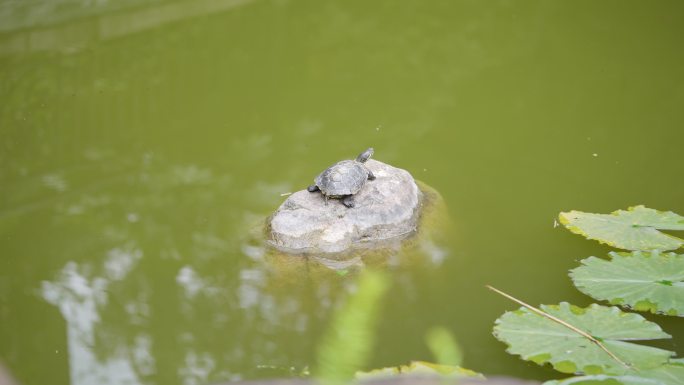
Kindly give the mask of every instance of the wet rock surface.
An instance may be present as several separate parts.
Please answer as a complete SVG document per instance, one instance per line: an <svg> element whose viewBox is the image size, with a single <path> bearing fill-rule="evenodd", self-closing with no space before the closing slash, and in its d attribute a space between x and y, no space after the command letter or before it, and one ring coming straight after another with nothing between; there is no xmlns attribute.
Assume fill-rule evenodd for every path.
<svg viewBox="0 0 684 385"><path fill-rule="evenodd" d="M375 174L376 179L367 181L359 193L354 195L355 208L347 208L337 199L330 199L327 205L320 192L310 193L305 189L292 194L270 218L268 227L270 242L279 249L291 252L322 252L333 253L346 251L356 246L373 246L414 233L416 228L423 196L412 176L406 171L375 160L368 160L365 165Z"/></svg>

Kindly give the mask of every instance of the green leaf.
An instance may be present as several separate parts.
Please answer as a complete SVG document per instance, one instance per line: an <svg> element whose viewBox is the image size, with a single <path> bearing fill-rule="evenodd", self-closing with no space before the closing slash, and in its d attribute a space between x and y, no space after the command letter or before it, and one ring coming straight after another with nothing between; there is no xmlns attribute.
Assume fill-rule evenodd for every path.
<svg viewBox="0 0 684 385"><path fill-rule="evenodd" d="M647 379L625 375L623 376L597 375L589 375L587 376L579 376L561 380L546 381L541 385L666 385L660 381L651 379Z"/></svg>
<svg viewBox="0 0 684 385"><path fill-rule="evenodd" d="M631 253L611 253L611 261L592 257L580 261L583 265L570 271L570 276L579 290L596 299L608 301L613 304L628 306L636 310L671 315L684 316L684 256L673 253L644 253L636 251Z"/></svg>
<svg viewBox="0 0 684 385"><path fill-rule="evenodd" d="M377 369L367 372L356 372L356 379L361 380L379 379L384 378L398 376L418 375L422 376L429 375L436 375L442 377L455 378L476 377L484 379L484 376L474 371L462 368L458 366L444 365L421 361L413 361L406 365Z"/></svg>
<svg viewBox="0 0 684 385"><path fill-rule="evenodd" d="M438 363L444 365L462 365L463 353L450 331L442 327L434 327L428 331L425 337L426 343Z"/></svg>
<svg viewBox="0 0 684 385"><path fill-rule="evenodd" d="M331 325L323 336L323 341L318 350L318 364L315 376L325 384L339 384L346 383L353 378L355 372L365 365L374 343L374 329L377 319L379 309L378 305L389 285L388 278L383 274L376 272L366 271L358 279L358 291L350 296L347 303L335 312Z"/></svg>
<svg viewBox="0 0 684 385"><path fill-rule="evenodd" d="M684 385L684 365L675 363L671 363L651 369L639 371L631 371L626 374L618 376L600 375L594 375L574 377L562 380L547 381L542 385L585 385L594 384L607 385L611 384L634 385Z"/></svg>
<svg viewBox="0 0 684 385"><path fill-rule="evenodd" d="M614 247L629 250L674 250L684 245L684 240L658 231L659 230L684 230L684 217L671 212L664 212L640 206L630 207L627 211L619 210L609 214L596 214L577 211L563 212L559 214L559 221L572 232Z"/></svg>
<svg viewBox="0 0 684 385"><path fill-rule="evenodd" d="M494 335L509 346L508 353L520 355L524 359L540 364L549 363L557 370L564 373L605 374L623 375L628 369L596 344L568 327L522 307L516 311L506 313L497 320L494 329ZM638 314L621 312L617 307L605 307L594 304L585 309L563 302L558 305L542 305L541 310L585 332L598 340L619 359L634 368L645 369L656 367L665 363L674 354L669 351L628 342L624 340L645 340L671 338L657 324L648 321Z"/></svg>

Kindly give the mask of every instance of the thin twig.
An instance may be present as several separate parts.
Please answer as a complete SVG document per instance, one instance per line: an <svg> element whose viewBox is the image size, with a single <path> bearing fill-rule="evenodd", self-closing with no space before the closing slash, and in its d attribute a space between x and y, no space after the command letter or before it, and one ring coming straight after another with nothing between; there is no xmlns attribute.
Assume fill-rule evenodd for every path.
<svg viewBox="0 0 684 385"><path fill-rule="evenodd" d="M576 327L565 321L545 312L530 305L512 296L489 285L484 285L489 289L509 299L542 316L560 324L568 328L591 341L608 354L612 358L628 369L631 369L631 366L623 361L612 352L600 341L586 332Z"/></svg>

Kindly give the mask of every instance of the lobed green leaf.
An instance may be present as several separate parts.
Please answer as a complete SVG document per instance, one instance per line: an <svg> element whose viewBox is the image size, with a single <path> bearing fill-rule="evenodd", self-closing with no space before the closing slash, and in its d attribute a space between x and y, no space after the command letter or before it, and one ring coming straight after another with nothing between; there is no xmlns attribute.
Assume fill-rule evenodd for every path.
<svg viewBox="0 0 684 385"><path fill-rule="evenodd" d="M629 250L659 250L663 251L676 249L684 245L684 240L662 232L658 230L684 230L684 217L672 212L665 212L652 209L640 205L623 210L619 210L609 214L596 214L577 211L563 212L559 214L559 221L572 232L617 248Z"/></svg>
<svg viewBox="0 0 684 385"><path fill-rule="evenodd" d="M645 319L638 314L621 312L617 307L607 307L594 304L585 309L563 302L558 305L542 305L541 310L587 333L597 339L618 358L630 367L626 367L589 339L561 324L523 307L516 311L508 312L495 321L494 335L509 346L507 351L512 354L520 355L523 359L541 364L550 363L556 370L566 373L601 374L622 375L632 368L641 370L662 366L674 353L662 349L640 345L624 341L670 338L658 325Z"/></svg>
<svg viewBox="0 0 684 385"><path fill-rule="evenodd" d="M684 316L684 255L657 252L645 253L637 251L630 253L619 253L611 252L611 261L592 257L580 261L583 265L570 271L570 276L578 289L584 293L596 299L609 301L610 303L628 307L638 310L669 315Z"/></svg>
<svg viewBox="0 0 684 385"><path fill-rule="evenodd" d="M604 385L616 384L629 385L684 385L684 365L673 362L671 362L662 366L651 369L639 371L632 371L623 375L616 376L608 375L593 375L573 377L561 380L546 381L543 385L587 385L591 384Z"/></svg>

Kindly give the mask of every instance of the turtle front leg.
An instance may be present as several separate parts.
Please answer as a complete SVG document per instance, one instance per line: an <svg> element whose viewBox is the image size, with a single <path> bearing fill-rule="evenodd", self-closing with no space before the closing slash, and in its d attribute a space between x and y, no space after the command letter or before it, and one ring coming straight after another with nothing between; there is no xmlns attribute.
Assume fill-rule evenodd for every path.
<svg viewBox="0 0 684 385"><path fill-rule="evenodd" d="M376 179L376 177L369 169L368 171L368 180L372 180Z"/></svg>
<svg viewBox="0 0 684 385"><path fill-rule="evenodd" d="M312 193L318 191L320 191L320 188L316 185L315 184L307 187L307 190Z"/></svg>
<svg viewBox="0 0 684 385"><path fill-rule="evenodd" d="M341 201L345 206L349 208L353 208L355 204L354 205L353 196L351 195L345 195L341 200Z"/></svg>

